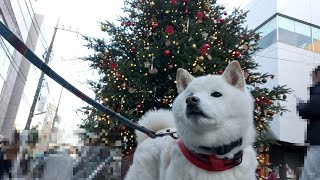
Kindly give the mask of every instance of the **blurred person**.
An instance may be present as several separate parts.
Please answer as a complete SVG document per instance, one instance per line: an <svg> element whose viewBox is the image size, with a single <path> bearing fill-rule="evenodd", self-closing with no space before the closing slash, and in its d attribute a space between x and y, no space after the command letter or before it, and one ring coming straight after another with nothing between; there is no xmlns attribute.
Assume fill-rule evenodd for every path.
<svg viewBox="0 0 320 180"><path fill-rule="evenodd" d="M300 102L298 105L298 111L300 116L304 119L308 120L307 133L307 142L310 146L305 159L301 179L304 180L320 180L320 167L319 169L320 163L320 65L312 72L312 78L313 84L310 88L310 97L309 101L305 102Z"/></svg>

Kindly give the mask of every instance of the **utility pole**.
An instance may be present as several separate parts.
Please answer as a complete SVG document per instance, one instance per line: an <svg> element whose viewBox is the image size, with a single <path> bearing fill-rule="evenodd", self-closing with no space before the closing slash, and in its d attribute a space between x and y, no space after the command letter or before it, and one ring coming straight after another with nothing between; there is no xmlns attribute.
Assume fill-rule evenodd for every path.
<svg viewBox="0 0 320 180"><path fill-rule="evenodd" d="M44 79L44 72L41 72L40 78L38 84L34 97L30 110L26 125L25 126L24 130L29 130L30 128L31 123L33 116L34 118L34 113L35 109L40 93ZM55 27L53 35L49 46L48 49L47 53L45 57L45 64L48 64L50 60L50 56L52 51L53 45L57 31L58 27L57 29L59 22L59 18L56 26L57 27Z"/></svg>

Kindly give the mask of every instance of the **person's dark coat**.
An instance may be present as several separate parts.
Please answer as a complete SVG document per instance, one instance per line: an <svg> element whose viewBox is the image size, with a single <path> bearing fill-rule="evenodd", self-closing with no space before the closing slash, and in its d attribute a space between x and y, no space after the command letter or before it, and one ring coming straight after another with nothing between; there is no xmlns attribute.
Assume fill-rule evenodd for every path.
<svg viewBox="0 0 320 180"><path fill-rule="evenodd" d="M307 142L311 145L320 145L320 83L319 83L313 87L310 87L310 100L306 103L299 103L298 107L299 115L304 119L310 120L309 121L309 122L307 130Z"/></svg>

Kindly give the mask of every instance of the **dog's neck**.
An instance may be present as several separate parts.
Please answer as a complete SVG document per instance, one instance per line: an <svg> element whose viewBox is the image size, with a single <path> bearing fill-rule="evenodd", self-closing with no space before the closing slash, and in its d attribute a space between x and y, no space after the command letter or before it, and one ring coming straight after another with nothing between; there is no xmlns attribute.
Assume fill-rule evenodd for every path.
<svg viewBox="0 0 320 180"><path fill-rule="evenodd" d="M181 139L178 141L178 145L182 153L188 161L192 163L194 165L202 169L209 171L222 171L227 170L239 165L242 162L243 150L238 151L236 154L234 154L233 158L227 159L229 158L220 158L215 155L199 154L186 148L184 144ZM225 147L223 148L228 148L234 146L235 146L236 142L232 143L230 143L229 147ZM238 145L242 141L241 139L237 141ZM223 151L227 153L228 153L227 150L222 150L221 152Z"/></svg>
<svg viewBox="0 0 320 180"><path fill-rule="evenodd" d="M239 139L228 144L227 144L220 146L215 147L215 146L212 147L202 146L197 147L202 151L206 152L210 155L224 155L230 152L235 148L241 146L243 141L241 137L240 139Z"/></svg>

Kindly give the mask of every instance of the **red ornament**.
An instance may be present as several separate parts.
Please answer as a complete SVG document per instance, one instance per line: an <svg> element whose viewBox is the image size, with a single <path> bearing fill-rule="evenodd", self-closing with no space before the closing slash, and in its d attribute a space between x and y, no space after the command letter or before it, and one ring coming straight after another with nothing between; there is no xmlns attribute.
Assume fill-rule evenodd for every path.
<svg viewBox="0 0 320 180"><path fill-rule="evenodd" d="M203 12L197 12L197 18L200 20L203 18L204 14Z"/></svg>
<svg viewBox="0 0 320 180"><path fill-rule="evenodd" d="M219 70L219 74L222 75L224 71L223 70Z"/></svg>
<svg viewBox="0 0 320 180"><path fill-rule="evenodd" d="M136 47L134 46L133 46L130 48L131 52L135 52L136 51Z"/></svg>
<svg viewBox="0 0 320 180"><path fill-rule="evenodd" d="M156 22L153 23L153 28L157 28L158 27L158 23Z"/></svg>
<svg viewBox="0 0 320 180"><path fill-rule="evenodd" d="M183 0L183 3L187 3L189 1L187 0Z"/></svg>
<svg viewBox="0 0 320 180"><path fill-rule="evenodd" d="M119 132L125 133L123 132L127 131L127 126L121 125L119 128Z"/></svg>
<svg viewBox="0 0 320 180"><path fill-rule="evenodd" d="M224 23L226 21L222 18L220 18L217 20L221 23Z"/></svg>
<svg viewBox="0 0 320 180"><path fill-rule="evenodd" d="M211 47L210 46L209 44L205 44L200 48L200 52L202 55L206 54L207 50Z"/></svg>
<svg viewBox="0 0 320 180"><path fill-rule="evenodd" d="M142 109L142 105L141 104L137 104L136 106L136 110L140 111Z"/></svg>
<svg viewBox="0 0 320 180"><path fill-rule="evenodd" d="M171 54L170 51L171 50L165 50L164 53L165 56L169 56Z"/></svg>
<svg viewBox="0 0 320 180"><path fill-rule="evenodd" d="M116 75L117 78L121 77L121 73L117 72Z"/></svg>
<svg viewBox="0 0 320 180"><path fill-rule="evenodd" d="M166 31L168 34L169 35L170 35L174 33L174 27L169 25L169 26L166 27Z"/></svg>
<svg viewBox="0 0 320 180"><path fill-rule="evenodd" d="M127 22L125 22L124 25L126 26L130 26L131 24L131 22L129 21Z"/></svg>
<svg viewBox="0 0 320 180"><path fill-rule="evenodd" d="M238 51L234 51L236 52L233 52L233 56L236 58L237 58L242 54Z"/></svg>
<svg viewBox="0 0 320 180"><path fill-rule="evenodd" d="M185 13L188 14L189 13L188 8L186 8Z"/></svg>
<svg viewBox="0 0 320 180"><path fill-rule="evenodd" d="M203 47L208 48L210 48L210 45L208 44L204 44Z"/></svg>
<svg viewBox="0 0 320 180"><path fill-rule="evenodd" d="M176 5L177 4L177 0L171 0L171 4Z"/></svg>
<svg viewBox="0 0 320 180"><path fill-rule="evenodd" d="M270 105L271 105L271 103L270 99L266 98L264 98L264 100L265 104Z"/></svg>
<svg viewBox="0 0 320 180"><path fill-rule="evenodd" d="M117 68L118 64L114 62L111 62L109 65L110 69L115 70Z"/></svg>

